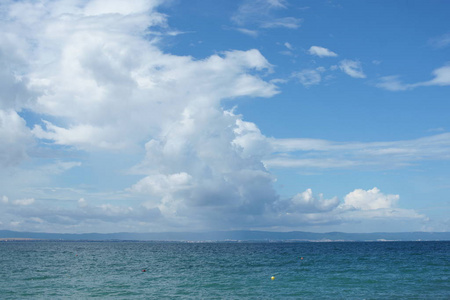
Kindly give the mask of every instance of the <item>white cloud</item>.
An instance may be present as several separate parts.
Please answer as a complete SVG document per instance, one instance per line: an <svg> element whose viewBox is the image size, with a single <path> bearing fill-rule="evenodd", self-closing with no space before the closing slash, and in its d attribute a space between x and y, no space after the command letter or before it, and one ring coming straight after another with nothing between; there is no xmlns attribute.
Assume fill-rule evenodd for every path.
<svg viewBox="0 0 450 300"><path fill-rule="evenodd" d="M399 76L385 76L380 78L378 83L376 85L377 87L388 90L393 91L402 91L407 90L413 88L409 85L405 84L400 81Z"/></svg>
<svg viewBox="0 0 450 300"><path fill-rule="evenodd" d="M378 188L374 187L373 189L367 190L357 189L350 193L345 196L344 200L344 204L361 210L369 210L384 209L391 208L395 206L399 199L399 195L383 195Z"/></svg>
<svg viewBox="0 0 450 300"><path fill-rule="evenodd" d="M27 199L19 199L12 201L13 206L14 205L23 206L27 206L32 204L36 201L35 200L34 198L29 198Z"/></svg>
<svg viewBox="0 0 450 300"><path fill-rule="evenodd" d="M366 78L366 76L363 71L361 63L358 61L345 59L340 62L339 67L343 72L350 76L354 78Z"/></svg>
<svg viewBox="0 0 450 300"><path fill-rule="evenodd" d="M272 186L273 178L261 163L261 157L269 152L265 138L254 124L242 121L242 117L222 109L221 101L238 97L270 97L278 92L275 85L262 79L273 67L258 50L228 51L198 60L188 56L177 56L162 52L148 32L148 27L167 26L165 16L154 11L155 2L137 1L130 4L125 1L115 1L107 5L101 1L91 1L75 4L67 2L55 2L43 5L25 1L9 3L3 11L15 17L9 19L9 33L22 43L20 49L32 48L23 77L26 81L26 88L35 91L35 98L20 105L44 119L33 127L32 134L50 149L56 145L89 151L120 151L137 148L146 142L146 157L134 170L144 177L124 193L128 199L135 199L134 207L106 202L104 195L91 205L84 200L90 194L73 191L54 191L75 204L71 210L55 206L45 209L39 205L20 211L9 206L9 213L22 216L21 223L24 227L31 216L45 221L40 226L55 224L72 226L92 220L103 222L136 218L140 221L149 221L146 215L167 226L190 225L204 229L207 223L219 227L225 224L241 224L247 217L262 216L267 207L278 198ZM24 121L13 109L0 111L0 135L7 143L1 144L2 162L14 161L10 155L19 155L17 162L24 158L26 141L33 138ZM38 167L32 171L23 172L8 181L36 180L41 184L50 177L78 166L79 162L62 161ZM12 203L19 205L32 204L30 197ZM12 46L7 48L9 58L19 52ZM15 31L16 27L23 27L24 36ZM219 216L224 216L222 223L216 222ZM41 187L42 195L50 194ZM142 210L135 209L142 201ZM7 107L16 107L14 102Z"/></svg>
<svg viewBox="0 0 450 300"><path fill-rule="evenodd" d="M162 1L157 1L135 0L131 3L127 1L119 0L95 0L90 2L84 7L84 11L86 15L91 16L95 16L109 14L119 14L126 15L137 14L151 10L151 9Z"/></svg>
<svg viewBox="0 0 450 300"><path fill-rule="evenodd" d="M149 194L157 196L162 196L167 193L172 193L179 190L189 188L190 184L192 180L192 176L184 172L179 173L166 175L159 174L151 175L145 177L131 187L130 191L133 192L140 193Z"/></svg>
<svg viewBox="0 0 450 300"><path fill-rule="evenodd" d="M434 75L434 78L428 81L426 81L410 84L403 83L399 78L399 76L389 76L381 77L379 81L376 86L380 88L392 91L400 91L411 90L417 87L424 86L450 86L450 65L447 64L437 69L433 70L432 75Z"/></svg>
<svg viewBox="0 0 450 300"><path fill-rule="evenodd" d="M0 110L0 167L4 168L17 165L28 157L27 150L34 142L31 134L24 120L13 110Z"/></svg>
<svg viewBox="0 0 450 300"><path fill-rule="evenodd" d="M431 128L426 131L430 132L445 132L445 129L442 127L438 127L436 128Z"/></svg>
<svg viewBox="0 0 450 300"><path fill-rule="evenodd" d="M336 208L340 203L337 197L334 197L330 199L324 199L322 194L317 195L319 196L314 196L311 189L307 189L307 190L294 196L291 200L291 207L287 210L299 211L303 213L319 212L323 212L330 211Z"/></svg>
<svg viewBox="0 0 450 300"><path fill-rule="evenodd" d="M142 228L141 222L147 222L148 225L152 224L153 228L157 227L157 223L160 218L160 213L156 210L151 210L139 205L137 209L123 203L123 202L118 205L107 202L103 203L90 205L82 198L78 200L78 207L73 207L67 206L63 207L45 206L38 204L33 205L33 199L23 199L17 200L9 205L2 208L0 215L5 224L10 224L15 221L16 230L55 232L78 232L83 227L83 231L108 232L112 230L127 229L134 231L150 231L148 227Z"/></svg>
<svg viewBox="0 0 450 300"><path fill-rule="evenodd" d="M34 92L27 89L28 79L21 74L19 70L26 65L25 59L21 56L25 56L25 54L18 55L15 50L22 47L22 41L17 41L18 38L12 37L4 33L0 33L0 40L2 41L0 44L0 110L4 110L7 111L13 109L19 109L34 99L36 95ZM27 50L19 51L18 52L25 52Z"/></svg>
<svg viewBox="0 0 450 300"><path fill-rule="evenodd" d="M99 207L103 213L107 216L122 216L127 215L133 213L133 208L131 207L126 207L116 206L109 204L103 204L99 206Z"/></svg>
<svg viewBox="0 0 450 300"><path fill-rule="evenodd" d="M284 45L287 49L292 50L294 49L292 45L290 43L286 42L285 41Z"/></svg>
<svg viewBox="0 0 450 300"><path fill-rule="evenodd" d="M236 121L236 126L234 129L235 136L232 142L232 145L237 147L242 156L246 158L257 157L259 158L268 155L272 150L271 146L266 137L264 136L256 125L256 124L250 122L246 122L238 118ZM234 115L227 111L227 114Z"/></svg>
<svg viewBox="0 0 450 300"><path fill-rule="evenodd" d="M286 1L279 1L261 0L251 1L247 0L242 2L242 3L238 8L237 12L232 16L232 21L240 25L243 25L247 23L252 22L259 21L259 18L268 16L272 10L277 9L282 9L286 8L285 5Z"/></svg>
<svg viewBox="0 0 450 300"><path fill-rule="evenodd" d="M292 17L286 17L282 18L277 18L270 20L269 20L262 22L260 26L263 28L281 28L296 29L300 27L302 22L302 19L300 19Z"/></svg>
<svg viewBox="0 0 450 300"><path fill-rule="evenodd" d="M244 28L237 28L236 30L242 33L253 37L257 37L259 34L260 33L256 30L252 30Z"/></svg>
<svg viewBox="0 0 450 300"><path fill-rule="evenodd" d="M334 57L339 56L334 52L329 50L329 49L317 46L311 46L309 50L308 49L309 54L314 55L321 57Z"/></svg>
<svg viewBox="0 0 450 300"><path fill-rule="evenodd" d="M253 123L245 122L231 112L221 111L216 108L198 108L194 106L186 109L182 119L170 126L162 138L150 140L146 145L146 159L133 170L138 173L149 174L131 188L131 192L148 194L146 207L159 209L165 217L175 222L188 222L193 225L190 219L184 220L184 216L196 216L196 220L220 228L224 223L239 224L243 222L243 216L262 216L268 205L278 198L272 186L273 177L265 170L260 158L270 152L264 137Z"/></svg>
<svg viewBox="0 0 450 300"><path fill-rule="evenodd" d="M87 202L84 198L80 198L78 201L78 206L81 208L87 207L88 206Z"/></svg>
<svg viewBox="0 0 450 300"><path fill-rule="evenodd" d="M419 152L411 152L408 143L382 143L378 144L342 143L313 140L278 140L265 137L256 124L244 121L243 117L221 108L224 100L242 97L270 97L279 92L273 81L266 81L264 76L272 71L272 66L258 50L222 52L199 60L189 56L177 56L162 51L150 33L157 25L167 31L167 16L156 12L158 1L109 1L9 2L2 7L1 12L10 16L2 22L3 36L9 36L2 49L2 61L14 61L13 67L0 74L10 89L2 97L0 118L0 147L0 164L19 163L27 157L27 144L35 138L50 151L79 149L100 154L139 148L145 143L145 157L129 172L142 177L115 195L82 190L47 187L48 178L81 166L80 162L64 159L42 164L0 183L2 189L15 180L16 185L33 182L35 187L23 192L25 196L1 199L5 209L0 212L3 224L15 224L23 230L31 229L45 231L59 230L68 231L109 231L119 229L133 231L164 230L191 230L258 227L265 226L335 223L359 218L348 214L365 211L359 207L352 210L344 210L335 196L327 200L322 194L314 195L310 189L286 200L280 200L273 186L275 179L266 168L272 161L286 159L277 166L289 167L293 164L315 167L319 164L358 164L362 157L393 157L404 163L436 154L444 156L448 147L446 136L419 142ZM300 19L273 17L274 10L287 8L286 1L272 1L244 2L234 19L237 24L255 24L260 28L298 28ZM320 83L324 67L311 70L304 70L294 75L306 86ZM43 118L31 132L17 112L23 108ZM359 64L343 63L343 71L362 75ZM309 148L313 156L297 157L290 152ZM336 149L327 161L316 152L328 154ZM42 197L31 196L27 194L36 193Z"/></svg>
<svg viewBox="0 0 450 300"><path fill-rule="evenodd" d="M11 204L15 206L28 206L34 203L35 201L35 199L34 198L18 199L11 201L8 200L10 199L6 196L2 196L1 200L0 201L1 202L6 205Z"/></svg>
<svg viewBox="0 0 450 300"><path fill-rule="evenodd" d="M32 222L37 222L35 223L43 224L45 221L37 217L31 217L30 220Z"/></svg>
<svg viewBox="0 0 450 300"><path fill-rule="evenodd" d="M102 128L87 124L78 125L68 128L59 127L49 122L44 120L45 127L36 124L32 131L35 137L42 139L52 140L55 144L62 145L73 145L83 149L88 149L93 147L97 148L114 149L121 149L129 146L132 141L126 141L128 140L118 141L117 132L115 128L108 126Z"/></svg>
<svg viewBox="0 0 450 300"><path fill-rule="evenodd" d="M279 157L269 158L264 160L264 165L269 168L312 168L327 169L331 168L346 169L356 167L361 165L361 163L357 161L339 159L331 158L305 158L305 159L286 156L279 155Z"/></svg>
<svg viewBox="0 0 450 300"><path fill-rule="evenodd" d="M450 45L450 33L446 33L441 36L431 39L429 42L433 47L438 48L444 48Z"/></svg>
<svg viewBox="0 0 450 300"><path fill-rule="evenodd" d="M7 168L0 168L0 190L11 198L17 198L53 199L57 202L72 199L73 195L81 196L82 190L75 188L64 188L54 187L54 178L60 178L62 174L69 172L73 169L81 166L81 162L71 161L66 161L58 160L59 157L67 159L67 155L74 155L69 151L65 153L47 147L40 150L33 150L32 156L23 163L25 166L20 165ZM83 177L78 178L84 181Z"/></svg>
<svg viewBox="0 0 450 300"><path fill-rule="evenodd" d="M253 0L251 1L244 1L238 8L237 12L232 17L233 22L240 26L249 25L255 25L261 28L281 28L296 29L300 27L302 19L291 17L283 17L279 18L274 16L274 12L281 9L287 9L287 2L279 0Z"/></svg>
<svg viewBox="0 0 450 300"><path fill-rule="evenodd" d="M298 79L302 85L303 84L306 88L312 85L316 85L320 83L322 79L321 74L324 70L325 69L318 67L320 68L312 69L306 69L302 70L299 72L294 72L292 76L298 78Z"/></svg>
<svg viewBox="0 0 450 300"><path fill-rule="evenodd" d="M436 135L410 140L383 142L359 143L361 142L335 142L317 139L276 139L272 138L268 140L275 154L264 158L264 162L267 167L297 168L301 167L316 168L353 168L357 167L364 168L398 168L410 165L418 161L429 160L450 160L450 133L442 133Z"/></svg>
<svg viewBox="0 0 450 300"><path fill-rule="evenodd" d="M427 217L418 213L412 209L404 209L396 207L399 200L400 196L395 194L385 194L375 187L368 190L356 189L345 196L344 201L338 208L340 211L340 215L343 221L348 222L354 221L361 222L369 220L380 220L383 222L389 222L393 220L407 220L410 222L415 220L422 223L428 221Z"/></svg>
<svg viewBox="0 0 450 300"><path fill-rule="evenodd" d="M285 0L266 0L266 1L270 6L280 8L287 8L287 1Z"/></svg>
<svg viewBox="0 0 450 300"><path fill-rule="evenodd" d="M417 84L415 85L418 86L422 85L427 86L431 86L435 85L440 86L446 86L450 85L450 65L447 65L440 68L434 70L432 73L435 76L432 80Z"/></svg>
<svg viewBox="0 0 450 300"><path fill-rule="evenodd" d="M302 192L289 199L282 199L276 202L274 206L274 214L267 216L267 222L272 222L283 228L291 228L300 224L304 226L315 226L320 225L321 227L339 224L342 225L361 224L378 224L375 230L379 230L380 226L393 220L403 220L420 224L427 222L427 218L410 209L403 209L395 207L400 195L383 194L377 187L370 190L357 189L345 196L343 203L336 197L325 199L322 194L314 195L311 189Z"/></svg>
<svg viewBox="0 0 450 300"><path fill-rule="evenodd" d="M289 56L293 56L294 54L290 51L286 51L288 50L284 51L280 51L279 53L283 55Z"/></svg>
<svg viewBox="0 0 450 300"><path fill-rule="evenodd" d="M50 140L59 145L69 145L86 150L97 148L118 150L133 147L143 142L142 137L160 134L162 123L174 121L190 102L208 102L215 106L223 99L244 96L268 97L277 93L275 85L264 81L257 75L249 75L252 71L270 72L271 66L258 50L224 52L201 60L162 53L145 35L148 26L164 24L162 15L152 11L145 2L137 2L120 14L120 6L106 8L104 13L96 1L93 7L73 8L77 15L64 6L60 15L57 11L41 16L44 20L28 19L19 14L16 23L27 25L29 30L27 34L36 46L30 71L27 75L30 87L43 93L34 102L27 105L32 111L53 117L51 121L44 119L43 124L35 125L33 132L36 138ZM26 11L25 16L32 13Z"/></svg>
<svg viewBox="0 0 450 300"><path fill-rule="evenodd" d="M295 48L288 42L286 42L282 44L286 49L278 52L280 53L280 54L288 56L295 56L296 58L296 55L294 55L293 51ZM276 43L279 44L280 46L280 43Z"/></svg>
<svg viewBox="0 0 450 300"><path fill-rule="evenodd" d="M66 171L76 167L82 166L81 162L69 161L56 161L56 162L42 166L40 170L43 174L47 174L56 175L63 173Z"/></svg>

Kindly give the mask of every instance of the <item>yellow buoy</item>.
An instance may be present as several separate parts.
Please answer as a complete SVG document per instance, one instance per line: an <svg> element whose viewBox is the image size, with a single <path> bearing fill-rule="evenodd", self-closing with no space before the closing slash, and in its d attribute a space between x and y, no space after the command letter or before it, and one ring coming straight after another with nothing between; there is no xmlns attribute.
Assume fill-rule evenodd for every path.
<svg viewBox="0 0 450 300"><path fill-rule="evenodd" d="M275 277L273 276L272 275L271 280L275 280Z"/></svg>

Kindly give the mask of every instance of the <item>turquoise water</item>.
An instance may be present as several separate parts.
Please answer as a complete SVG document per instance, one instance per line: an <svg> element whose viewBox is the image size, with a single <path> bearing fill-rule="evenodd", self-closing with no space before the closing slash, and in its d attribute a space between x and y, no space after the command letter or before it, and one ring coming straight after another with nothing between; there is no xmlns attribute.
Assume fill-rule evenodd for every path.
<svg viewBox="0 0 450 300"><path fill-rule="evenodd" d="M83 299L88 298L123 299L450 299L450 242L413 242L281 243L166 243L144 242L0 242L0 299Z"/></svg>

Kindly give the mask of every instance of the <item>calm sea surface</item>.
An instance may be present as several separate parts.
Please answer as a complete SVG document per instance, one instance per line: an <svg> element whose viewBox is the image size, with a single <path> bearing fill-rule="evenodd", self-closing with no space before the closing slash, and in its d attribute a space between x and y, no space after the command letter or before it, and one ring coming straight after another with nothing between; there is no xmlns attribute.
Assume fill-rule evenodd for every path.
<svg viewBox="0 0 450 300"><path fill-rule="evenodd" d="M118 299L450 299L450 242L413 242L281 243L166 243L144 242L0 242L0 299L78 299L93 298Z"/></svg>

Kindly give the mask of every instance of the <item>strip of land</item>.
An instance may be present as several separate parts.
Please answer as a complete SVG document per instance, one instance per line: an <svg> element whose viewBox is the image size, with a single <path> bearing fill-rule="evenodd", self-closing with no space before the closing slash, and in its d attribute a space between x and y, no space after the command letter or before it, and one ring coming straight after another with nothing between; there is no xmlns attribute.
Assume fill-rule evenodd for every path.
<svg viewBox="0 0 450 300"><path fill-rule="evenodd" d="M297 231L287 232L249 231L223 231L201 232L168 232L146 233L84 233L78 234L54 233L23 232L4 230L0 230L0 240L101 240L126 240L149 241L270 241L301 242L318 242L361 241L450 241L450 232L397 232L359 233L327 232L329 233L317 233Z"/></svg>

